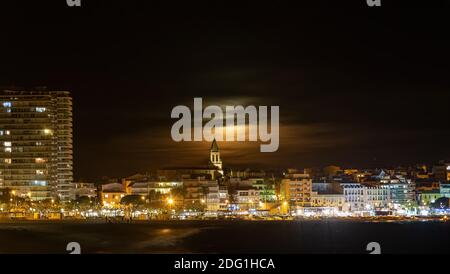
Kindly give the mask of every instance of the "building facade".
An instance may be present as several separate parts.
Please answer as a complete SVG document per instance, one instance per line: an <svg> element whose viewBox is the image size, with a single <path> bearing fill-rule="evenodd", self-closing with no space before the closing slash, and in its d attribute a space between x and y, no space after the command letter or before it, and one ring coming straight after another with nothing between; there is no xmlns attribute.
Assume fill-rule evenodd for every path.
<svg viewBox="0 0 450 274"><path fill-rule="evenodd" d="M345 211L349 208L345 205L347 205L345 201L345 196L342 194L320 194L316 192L313 192L311 198L311 202L313 207L318 207L333 208L339 211Z"/></svg>
<svg viewBox="0 0 450 274"><path fill-rule="evenodd" d="M227 186L221 185L220 184L218 193L219 197L219 210L222 211L227 211L229 206L230 200Z"/></svg>
<svg viewBox="0 0 450 274"><path fill-rule="evenodd" d="M206 210L211 212L215 212L219 211L220 207L220 194L219 192L220 188L218 183L216 182L210 182L205 186L206 192Z"/></svg>
<svg viewBox="0 0 450 274"><path fill-rule="evenodd" d="M365 189L364 191L364 186L359 183L345 183L341 185L343 190L343 193L345 198L345 202L348 203L350 212L351 211L361 211L365 209L365 200L364 195Z"/></svg>
<svg viewBox="0 0 450 274"><path fill-rule="evenodd" d="M390 192L390 196L391 202L395 205L403 206L408 205L412 205L416 200L416 196L414 184L409 180L406 182L391 183L388 185Z"/></svg>
<svg viewBox="0 0 450 274"><path fill-rule="evenodd" d="M234 202L237 207L237 209L242 210L255 210L259 208L260 206L260 191L253 187L248 187L242 186L244 187L239 187L236 191L234 195Z"/></svg>
<svg viewBox="0 0 450 274"><path fill-rule="evenodd" d="M100 194L101 204L105 207L113 208L120 207L121 201L121 199L127 195L125 188L123 184L117 183L109 183L111 184L106 184L101 186L101 190Z"/></svg>
<svg viewBox="0 0 450 274"><path fill-rule="evenodd" d="M291 207L311 207L312 184L312 180L308 174L296 173L294 174L287 174L285 179L282 179L280 192L283 199L287 201Z"/></svg>
<svg viewBox="0 0 450 274"><path fill-rule="evenodd" d="M94 183L76 182L73 186L73 194L72 196L76 199L82 197L96 198L98 194L97 193L97 188Z"/></svg>
<svg viewBox="0 0 450 274"><path fill-rule="evenodd" d="M350 211L360 211L375 210L389 207L391 201L391 197L390 188L388 185L370 184L367 185L359 183L344 183L340 186L342 186L345 201L348 205Z"/></svg>
<svg viewBox="0 0 450 274"><path fill-rule="evenodd" d="M273 181L264 179L265 178L249 178L247 179L239 182L240 187L241 186L251 186L256 189L259 190L260 195L259 200L264 203L273 203L277 200L275 184Z"/></svg>
<svg viewBox="0 0 450 274"><path fill-rule="evenodd" d="M424 206L429 206L437 200L442 197L445 197L438 191L440 190L424 190L426 191L421 191L417 194L417 198L419 205Z"/></svg>
<svg viewBox="0 0 450 274"><path fill-rule="evenodd" d="M72 100L68 91L7 91L0 91L0 188L7 188L15 191L18 196L28 197L34 200L58 199L63 200L73 199L73 189L72 113Z"/></svg>
<svg viewBox="0 0 450 274"><path fill-rule="evenodd" d="M364 189L364 198L365 202L369 205L370 209L378 209L387 208L391 202L391 200L390 187L385 185L366 185Z"/></svg>
<svg viewBox="0 0 450 274"><path fill-rule="evenodd" d="M442 161L439 163L440 164L433 167L433 173L435 178L440 181L445 183L446 182L450 181L450 162Z"/></svg>

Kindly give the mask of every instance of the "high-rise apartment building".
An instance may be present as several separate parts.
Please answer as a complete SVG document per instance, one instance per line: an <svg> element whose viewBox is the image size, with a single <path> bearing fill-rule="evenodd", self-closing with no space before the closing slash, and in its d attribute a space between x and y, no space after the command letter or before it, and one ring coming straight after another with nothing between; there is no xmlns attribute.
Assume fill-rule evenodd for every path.
<svg viewBox="0 0 450 274"><path fill-rule="evenodd" d="M0 92L0 189L8 188L16 195L23 197L28 197L34 200L56 199L65 200L70 199L73 192L71 191L73 179L72 122L72 100L68 91L19 91L5 90Z"/></svg>

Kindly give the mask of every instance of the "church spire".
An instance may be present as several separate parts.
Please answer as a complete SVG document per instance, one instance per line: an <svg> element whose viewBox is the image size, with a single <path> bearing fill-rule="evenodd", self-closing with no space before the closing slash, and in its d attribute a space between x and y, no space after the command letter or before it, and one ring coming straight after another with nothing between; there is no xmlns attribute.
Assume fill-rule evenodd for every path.
<svg viewBox="0 0 450 274"><path fill-rule="evenodd" d="M214 139L210 149L210 164L218 168L219 172L223 173L222 172L222 161L221 161L219 148L215 139Z"/></svg>
<svg viewBox="0 0 450 274"><path fill-rule="evenodd" d="M215 139L215 137L212 143L210 151L213 152L219 152L219 148Z"/></svg>

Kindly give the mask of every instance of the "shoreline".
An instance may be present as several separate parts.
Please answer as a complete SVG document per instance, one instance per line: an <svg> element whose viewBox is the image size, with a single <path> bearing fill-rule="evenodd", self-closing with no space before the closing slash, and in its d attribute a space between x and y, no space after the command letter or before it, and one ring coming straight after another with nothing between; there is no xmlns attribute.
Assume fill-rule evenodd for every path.
<svg viewBox="0 0 450 274"><path fill-rule="evenodd" d="M327 218L298 218L282 220L253 219L198 219L180 220L176 219L158 220L131 220L130 222L126 221L116 220L106 221L104 218L100 219L91 219L93 218L85 219L41 219L36 220L26 219L12 219L0 218L0 225L3 224L112 224L127 224L131 225L136 224L163 224L167 223L172 224L192 224L199 223L197 224L226 223L255 223L259 222L264 223L285 223L308 222L353 222L376 223L399 223L412 222L410 223L419 222L450 222L450 219L445 219L441 217L413 218L385 217L354 217L338 218L329 217Z"/></svg>

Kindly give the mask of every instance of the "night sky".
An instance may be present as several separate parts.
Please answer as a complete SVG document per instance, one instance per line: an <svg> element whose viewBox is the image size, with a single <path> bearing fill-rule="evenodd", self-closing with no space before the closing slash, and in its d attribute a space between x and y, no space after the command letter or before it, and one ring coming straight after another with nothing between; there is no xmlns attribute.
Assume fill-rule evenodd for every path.
<svg viewBox="0 0 450 274"><path fill-rule="evenodd" d="M2 3L0 7L0 86L30 88L38 86L71 91L74 102L74 168L76 178L94 179L103 176L123 176L164 166L206 164L208 155L209 143L174 143L169 135L174 120L170 118L171 109L178 104L193 105L193 97L203 97L206 104L280 105L280 149L274 153L259 153L259 143L219 143L225 167L307 167L333 164L356 167L377 167L404 165L420 162L432 163L440 159L450 158L449 104L450 100L450 67L449 8L395 7L367 8L364 1L334 1L333 8L324 1L314 7L306 5L293 6L258 2L242 6L210 1L191 1L182 5L168 1L163 5L156 2L131 0L123 1L84 1L82 8L68 8L63 0L46 1L12 1L15 5Z"/></svg>

